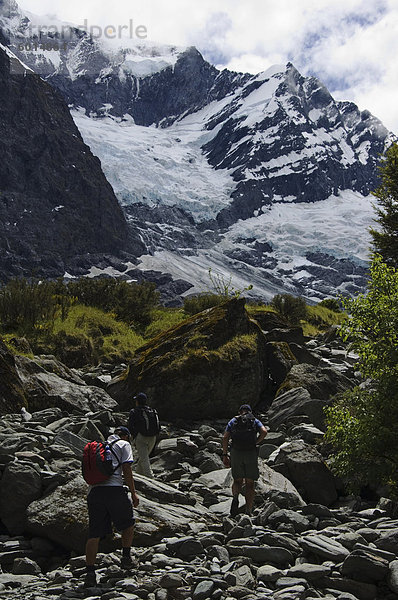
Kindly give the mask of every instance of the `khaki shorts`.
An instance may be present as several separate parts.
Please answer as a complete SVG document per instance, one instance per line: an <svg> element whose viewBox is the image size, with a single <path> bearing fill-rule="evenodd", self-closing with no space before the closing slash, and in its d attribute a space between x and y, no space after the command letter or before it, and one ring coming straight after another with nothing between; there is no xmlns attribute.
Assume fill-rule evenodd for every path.
<svg viewBox="0 0 398 600"><path fill-rule="evenodd" d="M249 450L240 450L231 448L230 457L231 467L231 471L233 479L246 479L257 480L259 477L257 449L256 448Z"/></svg>

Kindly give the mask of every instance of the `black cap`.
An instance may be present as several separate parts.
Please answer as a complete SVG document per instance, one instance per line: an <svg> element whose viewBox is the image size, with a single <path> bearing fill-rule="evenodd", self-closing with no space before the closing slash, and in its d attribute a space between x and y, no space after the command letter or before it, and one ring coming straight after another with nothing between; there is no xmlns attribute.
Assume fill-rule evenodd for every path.
<svg viewBox="0 0 398 600"><path fill-rule="evenodd" d="M252 412L251 406L248 404L244 404L240 406L239 411L240 412L244 411L248 412Z"/></svg>
<svg viewBox="0 0 398 600"><path fill-rule="evenodd" d="M124 435L126 435L130 436L130 432L128 428L124 426L119 426L115 428L115 432L116 434L119 432Z"/></svg>
<svg viewBox="0 0 398 600"><path fill-rule="evenodd" d="M139 404L137 405L144 406L147 402L147 396L145 393L141 392L132 398Z"/></svg>

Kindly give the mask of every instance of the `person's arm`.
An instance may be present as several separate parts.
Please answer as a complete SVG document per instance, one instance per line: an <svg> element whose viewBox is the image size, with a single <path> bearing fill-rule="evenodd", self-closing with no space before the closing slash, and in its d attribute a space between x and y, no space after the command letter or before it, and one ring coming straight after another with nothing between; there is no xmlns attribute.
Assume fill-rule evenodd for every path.
<svg viewBox="0 0 398 600"><path fill-rule="evenodd" d="M228 446L230 437L231 437L229 432L225 431L222 442L222 447L223 455L222 457L224 466L229 468L230 464L230 460L228 452Z"/></svg>
<svg viewBox="0 0 398 600"><path fill-rule="evenodd" d="M122 464L122 470L125 481L130 490L134 507L137 507L139 503L139 498L136 493L131 464L132 463L127 462Z"/></svg>
<svg viewBox="0 0 398 600"><path fill-rule="evenodd" d="M261 426L258 430L258 434L259 434L256 440L256 445L260 445L260 444L267 434L267 429L264 427L266 426L261 425Z"/></svg>
<svg viewBox="0 0 398 600"><path fill-rule="evenodd" d="M128 428L130 432L132 438L135 438L137 434L136 427L136 413L134 408L130 412L128 422Z"/></svg>

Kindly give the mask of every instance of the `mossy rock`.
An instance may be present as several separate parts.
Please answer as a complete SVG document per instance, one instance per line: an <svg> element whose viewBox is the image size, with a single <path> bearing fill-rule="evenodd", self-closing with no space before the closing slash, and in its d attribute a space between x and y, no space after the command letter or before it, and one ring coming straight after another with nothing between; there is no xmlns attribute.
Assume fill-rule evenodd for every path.
<svg viewBox="0 0 398 600"><path fill-rule="evenodd" d="M199 313L156 337L138 350L126 373L111 382L107 390L119 403L123 410L128 410L132 405L132 397L139 391L145 391L159 411L160 416L167 419L178 418L226 417L234 414L241 403L248 402L254 405L263 399L267 381L266 352L264 337L257 323L247 316L244 299L233 299L223 304Z"/></svg>
<svg viewBox="0 0 398 600"><path fill-rule="evenodd" d="M297 360L293 354L287 342L269 342L266 347L268 352L267 357L268 358L267 362L275 384L278 386L284 381L287 375L294 364L297 364Z"/></svg>
<svg viewBox="0 0 398 600"><path fill-rule="evenodd" d="M61 362L65 363L68 367L75 368L79 368L89 364L96 364L98 360L92 341L86 336L82 334L68 334L61 330L54 337L52 342L54 353Z"/></svg>
<svg viewBox="0 0 398 600"><path fill-rule="evenodd" d="M283 329L289 327L289 324L286 318L278 312L274 310L268 309L265 310L260 308L253 308L249 310L250 317L256 320L260 326L263 331L270 331L274 329Z"/></svg>
<svg viewBox="0 0 398 600"><path fill-rule="evenodd" d="M24 392L22 384L16 369L14 356L12 354L7 348L3 341L0 338L0 414L14 413L18 413L23 406L27 406L26 398Z"/></svg>

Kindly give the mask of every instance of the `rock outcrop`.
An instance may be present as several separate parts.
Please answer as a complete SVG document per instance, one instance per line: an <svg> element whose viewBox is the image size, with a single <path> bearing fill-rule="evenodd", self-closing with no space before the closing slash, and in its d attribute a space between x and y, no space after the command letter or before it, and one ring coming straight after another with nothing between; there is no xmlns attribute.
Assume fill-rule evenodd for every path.
<svg viewBox="0 0 398 600"><path fill-rule="evenodd" d="M158 336L139 349L128 370L110 383L107 389L123 409L131 408L132 398L138 391L145 389L163 418L183 418L188 412L191 418L226 416L234 413L243 401L255 404L262 400L267 388L267 373L265 340L257 323L249 319L244 307L245 299L235 299L196 315L179 325Z"/></svg>
<svg viewBox="0 0 398 600"><path fill-rule="evenodd" d="M0 44L0 150L2 157L0 168L0 268L2 281L12 276L31 275L34 271L37 275L60 276L68 270L75 271L99 261L106 255L121 255L122 251L143 248L129 236L127 224L111 187L105 178L99 161L85 144L69 113L68 107L59 94L46 82L18 61L6 47ZM19 66L20 72L16 72L15 64Z"/></svg>

